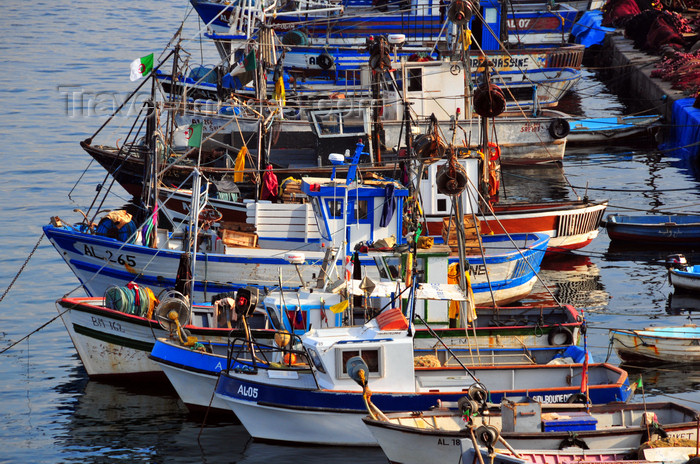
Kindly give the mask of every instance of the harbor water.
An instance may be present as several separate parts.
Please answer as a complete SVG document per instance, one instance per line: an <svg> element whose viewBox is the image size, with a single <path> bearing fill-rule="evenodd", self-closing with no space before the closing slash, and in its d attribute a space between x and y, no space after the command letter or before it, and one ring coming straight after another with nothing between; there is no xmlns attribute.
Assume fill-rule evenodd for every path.
<svg viewBox="0 0 700 464"><path fill-rule="evenodd" d="M183 35L193 64L213 64L213 45L196 37L198 23L187 1L60 1L5 2L0 20L0 160L0 386L0 463L139 462L162 463L386 463L380 449L275 446L252 442L242 426L231 420L214 422L189 415L168 385L115 385L88 380L54 304L56 299L77 288L79 283L40 229L56 215L69 224L83 219L75 209L86 211L106 172L79 147L79 142L91 136L136 85L129 81L129 62L154 51L156 58L189 12ZM553 296L584 311L588 322L587 344L595 361L620 362L609 346L608 329L696 323L700 297L675 294L667 281L664 259L672 251L644 247L623 249L611 245L604 229L590 245L574 254L547 260L529 303L550 302ZM696 160L647 149L617 146L568 150L563 165L503 170L508 197L572 198L576 195L610 199L609 212L700 212L700 180ZM630 366L631 380L643 377L644 397L638 391L632 401L675 400L700 408L700 374L694 367L668 366L661 368ZM611 94L590 70L560 109L589 117L624 114L632 107ZM127 113L116 117L101 135L118 144L133 122ZM130 199L123 191L102 208L118 207ZM700 254L685 252L690 262L699 262Z"/></svg>

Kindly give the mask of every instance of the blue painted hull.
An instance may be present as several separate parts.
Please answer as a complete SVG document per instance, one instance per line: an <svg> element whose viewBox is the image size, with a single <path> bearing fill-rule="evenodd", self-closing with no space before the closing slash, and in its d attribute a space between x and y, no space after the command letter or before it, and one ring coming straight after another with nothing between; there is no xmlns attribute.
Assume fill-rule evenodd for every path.
<svg viewBox="0 0 700 464"><path fill-rule="evenodd" d="M257 382L246 379L246 374L230 374L222 373L216 391L218 395L241 401L246 401L284 409L315 410L342 413L352 413L366 415L367 411L361 392L336 391L294 388ZM415 411L426 410L436 406L438 400L455 402L465 396L465 392L434 392L424 393L402 392L380 392L372 391L371 402L384 412ZM531 389L524 385L521 389L507 390L490 390L489 401L499 403L504 397L519 398L526 396L543 398L547 402L565 402L572 394L579 393L579 386ZM629 385L626 374L622 383L602 386L590 386L590 399L595 404L602 404L614 401L626 401L630 395ZM240 393L255 391L256 398Z"/></svg>
<svg viewBox="0 0 700 464"><path fill-rule="evenodd" d="M606 229L611 240L623 243L634 244L641 244L680 245L687 246L700 245L700 216L694 215L667 215L645 216L631 216L614 214L608 216L604 222Z"/></svg>
<svg viewBox="0 0 700 464"><path fill-rule="evenodd" d="M182 251L158 249L121 242L111 238L84 233L77 229L47 225L44 232L78 278L90 296L102 296L107 288L113 285L124 286L133 281L141 285L149 287L156 293L175 286L177 271ZM198 254L194 295L195 301L206 301L214 294L231 291L253 284L261 288L278 286L279 269L284 273L282 281L287 283L284 290L295 290L299 281L294 266L285 260L280 250L258 250L257 256L243 256L227 254ZM542 234L512 235L514 240L526 241L530 248L522 251L503 252L487 254L485 264L481 256L469 256L468 261L473 278L472 283L475 295L490 295L491 289L502 294L497 300L502 304L520 299L530 292L547 247L549 237ZM313 258L309 252L302 268L306 281L311 281L322 263L323 258L320 252ZM517 261L514 271L508 275L492 276L490 284L485 280L486 268L493 269L513 261ZM505 247L510 244L510 239L505 236L483 236L484 245L503 243ZM338 260L337 265L342 266L342 262Z"/></svg>

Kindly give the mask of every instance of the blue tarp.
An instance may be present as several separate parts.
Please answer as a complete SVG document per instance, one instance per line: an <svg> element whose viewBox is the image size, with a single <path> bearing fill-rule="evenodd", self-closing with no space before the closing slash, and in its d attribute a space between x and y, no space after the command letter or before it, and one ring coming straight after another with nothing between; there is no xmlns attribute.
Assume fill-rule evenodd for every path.
<svg viewBox="0 0 700 464"><path fill-rule="evenodd" d="M605 37L606 32L614 31L615 29L601 26L602 20L602 12L599 10L586 11L577 22L573 26L571 32L575 39L576 43L585 45L587 47L594 45L601 44Z"/></svg>
<svg viewBox="0 0 700 464"><path fill-rule="evenodd" d="M672 128L669 132L668 139L662 144L660 148L665 151L670 150L669 155L678 157L685 156L694 156L700 153L700 109L693 107L695 99L693 98L679 99L674 103L672 115Z"/></svg>

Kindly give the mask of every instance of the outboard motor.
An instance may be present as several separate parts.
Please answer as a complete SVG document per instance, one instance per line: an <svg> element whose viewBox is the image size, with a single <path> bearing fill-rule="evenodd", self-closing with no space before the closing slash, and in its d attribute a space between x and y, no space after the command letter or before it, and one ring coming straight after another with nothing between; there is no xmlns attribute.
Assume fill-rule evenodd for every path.
<svg viewBox="0 0 700 464"><path fill-rule="evenodd" d="M688 264L686 259L683 254L673 254L667 256L666 261L666 265L667 269L686 270Z"/></svg>

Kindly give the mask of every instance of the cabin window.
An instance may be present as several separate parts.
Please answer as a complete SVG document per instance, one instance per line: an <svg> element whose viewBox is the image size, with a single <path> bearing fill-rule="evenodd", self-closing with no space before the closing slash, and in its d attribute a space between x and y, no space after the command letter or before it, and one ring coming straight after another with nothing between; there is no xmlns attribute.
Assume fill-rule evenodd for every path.
<svg viewBox="0 0 700 464"><path fill-rule="evenodd" d="M327 199L326 202L327 207L329 216L329 218L343 218L343 199Z"/></svg>
<svg viewBox="0 0 700 464"><path fill-rule="evenodd" d="M338 350L339 356L340 368L338 375L339 378L348 378L347 369L347 361L355 356L361 356L369 368L370 377L382 377L382 368L380 358L379 348L366 348L356 350L350 349L342 350Z"/></svg>
<svg viewBox="0 0 700 464"><path fill-rule="evenodd" d="M422 91L422 71L419 67L414 69L408 69L407 78L408 76L408 91Z"/></svg>
<svg viewBox="0 0 700 464"><path fill-rule="evenodd" d="M363 223L369 223L370 221L369 209L370 205L369 200L357 200L357 201L350 199L349 202L349 206L352 211L352 219L358 222Z"/></svg>
<svg viewBox="0 0 700 464"><path fill-rule="evenodd" d="M494 8L484 8L484 17L486 22L492 24L497 22L498 16L497 10Z"/></svg>
<svg viewBox="0 0 700 464"><path fill-rule="evenodd" d="M267 306L266 304L265 310L266 308L267 315L270 322L275 330L284 330L284 328L279 319L276 311L275 310L274 306Z"/></svg>
<svg viewBox="0 0 700 464"><path fill-rule="evenodd" d="M322 237L326 240L331 240L332 238L329 231L325 221L321 206L320 200L317 198L313 198L312 203L313 210L315 215L319 231Z"/></svg>
<svg viewBox="0 0 700 464"><path fill-rule="evenodd" d="M306 350L308 351L310 358L313 364L317 370L323 373L326 373L326 370L323 364L319 355L316 351L315 349L310 349Z"/></svg>
<svg viewBox="0 0 700 464"><path fill-rule="evenodd" d="M438 200L437 198L437 211L440 212L446 212L447 210L447 200L443 198L439 198Z"/></svg>

